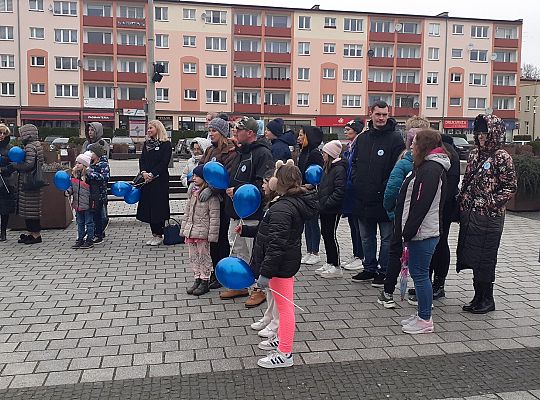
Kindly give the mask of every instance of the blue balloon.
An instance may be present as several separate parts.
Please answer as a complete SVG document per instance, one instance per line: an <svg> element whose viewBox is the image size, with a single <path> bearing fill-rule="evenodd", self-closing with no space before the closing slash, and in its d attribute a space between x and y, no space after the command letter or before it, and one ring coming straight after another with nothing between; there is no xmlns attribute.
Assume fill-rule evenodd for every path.
<svg viewBox="0 0 540 400"><path fill-rule="evenodd" d="M261 202L261 194L259 190L255 185L251 184L245 184L235 190L233 198L233 205L235 210L237 214L241 219L246 218L255 213L259 209Z"/></svg>
<svg viewBox="0 0 540 400"><path fill-rule="evenodd" d="M113 184L111 188L111 193L116 196L119 197L123 197L125 196L132 191L133 188L132 185L127 182L123 181L118 181Z"/></svg>
<svg viewBox="0 0 540 400"><path fill-rule="evenodd" d="M311 165L307 167L305 174L305 179L307 183L314 185L319 185L322 177L323 171L322 167L318 165L314 164Z"/></svg>
<svg viewBox="0 0 540 400"><path fill-rule="evenodd" d="M187 181L188 183L192 181L193 176L193 172L189 172L186 177L187 179Z"/></svg>
<svg viewBox="0 0 540 400"><path fill-rule="evenodd" d="M24 150L21 148L16 146L11 148L8 152L8 157L12 162L17 163L22 163L24 160L26 155Z"/></svg>
<svg viewBox="0 0 540 400"><path fill-rule="evenodd" d="M225 287L234 290L238 290L250 287L255 281L255 279L252 270L246 262L240 258L231 256L224 258L217 263L215 271L217 280Z"/></svg>
<svg viewBox="0 0 540 400"><path fill-rule="evenodd" d="M54 176L53 181L53 182L55 186L58 190L64 191L70 188L71 186L71 179L69 174L65 171L57 171Z"/></svg>
<svg viewBox="0 0 540 400"><path fill-rule="evenodd" d="M141 190L138 188L132 188L132 189L129 193L124 196L124 199L127 204L133 204L137 203L140 199L141 195Z"/></svg>
<svg viewBox="0 0 540 400"><path fill-rule="evenodd" d="M204 180L212 187L218 189L227 189L229 186L229 176L227 171L225 167L220 163L215 161L211 161L204 164L203 170Z"/></svg>

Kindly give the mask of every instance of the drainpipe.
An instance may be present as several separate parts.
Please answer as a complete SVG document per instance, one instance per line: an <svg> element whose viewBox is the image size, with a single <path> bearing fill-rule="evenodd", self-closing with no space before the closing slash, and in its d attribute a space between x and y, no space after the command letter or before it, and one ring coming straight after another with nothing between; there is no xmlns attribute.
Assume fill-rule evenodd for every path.
<svg viewBox="0 0 540 400"><path fill-rule="evenodd" d="M19 107L17 119L17 126L20 126L22 123L21 115L22 103L22 68L21 64L22 62L21 53L21 31L20 24L21 26L20 13L20 2L16 0L17 14L17 33L18 41L17 39L18 47L18 63L19 61L18 70L18 85Z"/></svg>
<svg viewBox="0 0 540 400"><path fill-rule="evenodd" d="M148 0L148 28L147 33L148 37L147 39L148 63L147 67L149 80L148 87L148 92L146 96L148 105L148 121L156 119L156 109L155 94L156 88L155 82L150 78L153 76L154 66L154 46L155 48L154 39L154 4L153 0Z"/></svg>
<svg viewBox="0 0 540 400"><path fill-rule="evenodd" d="M443 87L443 91L442 112L442 127L441 132L444 132L444 125L446 109L447 75L447 60L448 56L447 52L448 44L448 17L449 15L447 11L443 14L445 17L445 47L444 52L445 56L444 61Z"/></svg>

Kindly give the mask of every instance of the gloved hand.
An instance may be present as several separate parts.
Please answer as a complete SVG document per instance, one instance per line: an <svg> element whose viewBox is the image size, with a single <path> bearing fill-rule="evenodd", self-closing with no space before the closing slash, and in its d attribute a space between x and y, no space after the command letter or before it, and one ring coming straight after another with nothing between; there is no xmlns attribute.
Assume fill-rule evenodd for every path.
<svg viewBox="0 0 540 400"><path fill-rule="evenodd" d="M199 200L202 202L206 202L212 195L212 190L208 187L207 187L200 192L199 196Z"/></svg>
<svg viewBox="0 0 540 400"><path fill-rule="evenodd" d="M270 279L264 276L260 275L257 281L257 286L261 289L265 289L269 287L269 281Z"/></svg>

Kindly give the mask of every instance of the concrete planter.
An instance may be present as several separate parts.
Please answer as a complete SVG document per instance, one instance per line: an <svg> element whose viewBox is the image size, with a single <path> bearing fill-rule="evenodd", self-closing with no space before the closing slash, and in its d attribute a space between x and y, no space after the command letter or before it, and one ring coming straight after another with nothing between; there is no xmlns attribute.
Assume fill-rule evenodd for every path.
<svg viewBox="0 0 540 400"><path fill-rule="evenodd" d="M534 196L530 195L530 196L525 195L518 192L507 204L507 210L512 211L540 211L540 196Z"/></svg>

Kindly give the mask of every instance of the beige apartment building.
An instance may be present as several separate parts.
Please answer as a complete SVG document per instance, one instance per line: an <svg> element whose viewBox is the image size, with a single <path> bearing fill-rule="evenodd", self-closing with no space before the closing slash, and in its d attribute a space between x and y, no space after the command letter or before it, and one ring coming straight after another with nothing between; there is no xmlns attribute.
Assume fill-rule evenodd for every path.
<svg viewBox="0 0 540 400"><path fill-rule="evenodd" d="M519 121L519 134L524 135L530 135L532 140L540 139L540 127L536 124L540 124L540 115L538 117L538 121L536 116L537 112L540 114L540 80L522 78L520 82L520 98Z"/></svg>
<svg viewBox="0 0 540 400"><path fill-rule="evenodd" d="M522 33L522 21L489 20L473 18L455 18L444 13L434 16L368 13L334 10L283 8L163 0L154 2L154 59L165 66L164 78L156 85L156 106L158 118L170 129L202 129L207 111L217 111L268 118L283 117L290 126L315 123L326 131L339 131L352 117L369 118L369 104L382 99L390 105L392 114L401 124L411 115L426 115L434 128L451 132L469 132L476 114L492 110L506 120L508 131L515 131L518 111ZM0 0L0 119L15 124L30 122L40 125L81 127L88 121L100 121L111 127L129 127L130 121L144 121L148 82L152 72L148 70L148 5L146 1L62 0Z"/></svg>

